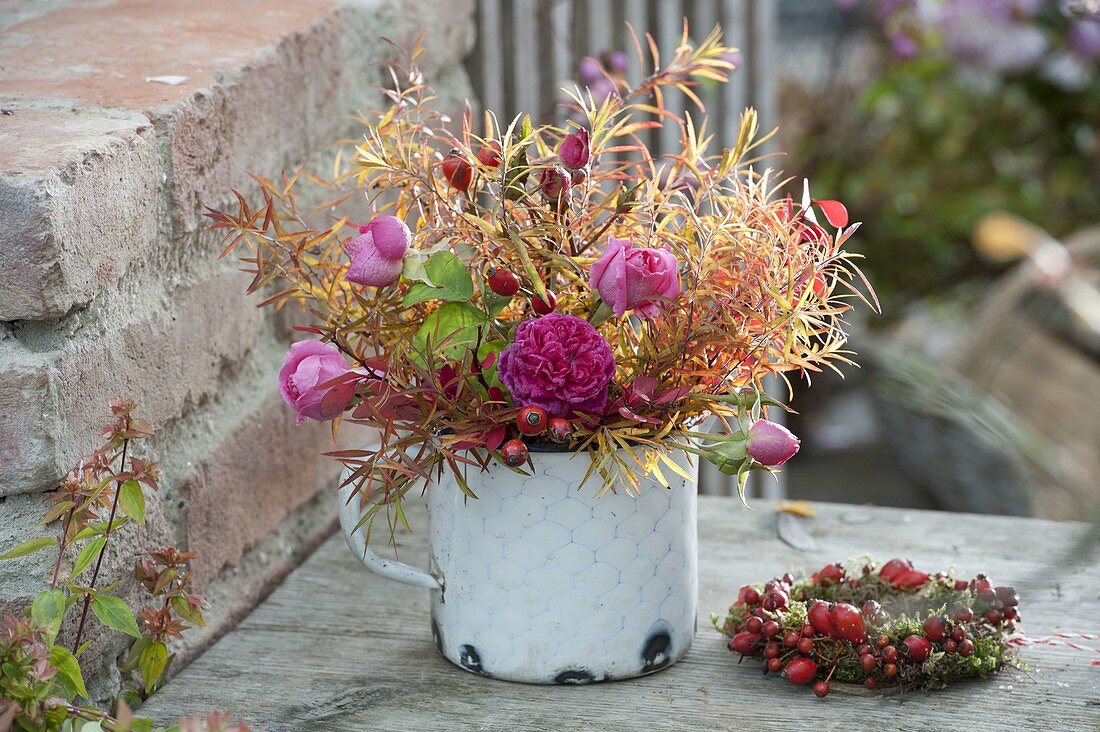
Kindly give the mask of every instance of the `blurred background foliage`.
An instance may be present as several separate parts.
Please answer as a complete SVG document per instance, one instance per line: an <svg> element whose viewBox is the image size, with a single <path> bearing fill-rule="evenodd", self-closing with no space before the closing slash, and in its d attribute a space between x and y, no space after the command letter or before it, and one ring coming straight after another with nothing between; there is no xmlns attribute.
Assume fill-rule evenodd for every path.
<svg viewBox="0 0 1100 732"><path fill-rule="evenodd" d="M862 3L840 3L837 12L844 15L843 43L858 39L863 47L862 74L844 74L832 68L825 84L808 85L788 76L782 89L784 124L792 123L789 169L812 180L817 194L840 198L865 222L856 246L868 256L866 266L885 305L886 323L897 317L912 298L940 294L961 281L986 280L998 270L980 259L969 245L971 228L982 215L994 209L1019 214L1060 237L1096 221L1100 173L1100 22L1067 19L1054 3L1031 0L874 0Z"/></svg>
<svg viewBox="0 0 1100 732"><path fill-rule="evenodd" d="M1087 404L1100 393L1100 335L1078 317L1082 290L1093 310L1100 294L1100 22L1073 12L1090 10L1088 0L840 0L808 4L783 0L777 27L780 147L788 155L782 166L792 177L809 177L815 196L841 199L862 227L849 246L867 256L863 265L883 302L883 314L857 323L853 344L864 367L843 379L821 378L795 395L792 428L805 438L803 454L788 469L789 493L798 497L1066 518L1094 515L1100 505L1100 418ZM1010 212L1038 225L1070 247L1053 246L1073 264L1070 278L1044 278L1033 259L983 258L974 244L975 225L989 212Z"/></svg>

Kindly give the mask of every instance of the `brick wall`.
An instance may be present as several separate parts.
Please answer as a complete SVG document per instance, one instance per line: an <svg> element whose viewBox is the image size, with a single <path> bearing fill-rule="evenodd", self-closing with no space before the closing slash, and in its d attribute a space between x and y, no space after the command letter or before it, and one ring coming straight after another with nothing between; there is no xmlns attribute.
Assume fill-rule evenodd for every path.
<svg viewBox="0 0 1100 732"><path fill-rule="evenodd" d="M317 455L332 444L325 426L294 426L277 393L275 376L289 342L286 325L242 296L247 279L232 260L218 260L219 241L203 229L202 207L222 205L231 186L248 188L248 171L271 176L304 163L325 161L327 143L358 132L343 116L381 103L374 89L389 49L378 36L409 44L422 29L429 39L423 67L450 109L470 93L461 62L473 41L473 0L264 0L256 2L118 0L100 3L0 0L0 107L12 112L0 116L0 548L34 534L43 496L80 455L94 447L111 398L133 398L160 432L149 448L161 462L166 476L146 529L126 528L107 560L115 579L128 572L138 551L150 542L174 542L203 552L195 567L202 587L216 602L212 626L183 650L185 656L240 616L332 526L334 464ZM48 558L40 555L0 564L0 610L21 605L41 587ZM188 77L180 86L146 81L166 74ZM109 649L94 662L108 670Z"/></svg>

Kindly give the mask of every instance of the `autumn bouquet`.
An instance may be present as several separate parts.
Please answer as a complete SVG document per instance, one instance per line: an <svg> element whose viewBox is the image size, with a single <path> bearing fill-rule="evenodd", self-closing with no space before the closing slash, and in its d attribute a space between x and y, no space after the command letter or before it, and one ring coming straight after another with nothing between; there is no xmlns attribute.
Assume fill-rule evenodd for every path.
<svg viewBox="0 0 1100 732"><path fill-rule="evenodd" d="M783 194L784 180L761 165L758 118L746 109L733 146L719 149L701 114L676 116L665 107L662 94L673 88L698 104L693 89L703 81L724 82L733 65L717 30L695 45L685 30L681 44L663 65L651 38L635 45L647 73L636 86L608 73L615 92L597 100L587 89L572 90L570 122L535 126L526 114L505 122L487 110L479 120L468 110L457 126L433 108L431 91L416 68L417 47L391 69L384 112L367 120L362 142L336 160L335 180L321 181L335 197L310 212L299 206L300 172L275 181L259 178L264 203L251 206L239 193L236 211L210 213L231 249L247 246L252 292L266 292L264 303L278 309L301 304L313 322L297 329L315 337L293 344L279 377L282 394L298 418L357 424L378 430L377 447L331 453L353 470L350 479L372 510L399 509L407 493L447 469L469 495L468 474L493 469L524 471L533 450L564 449L588 453L601 491L635 491L644 477L667 485L662 469L683 473L669 453L687 450L744 481L750 470L781 465L798 450L798 439L764 417L781 403L765 395L760 384L768 374L788 378L848 362L843 318L855 299L874 299L844 245L853 232L842 204ZM664 124L679 125L679 149L657 156L640 140L644 132ZM369 221L335 213L356 202L367 206ZM321 228L307 222L325 214L332 218ZM721 429L701 430L710 415Z"/></svg>

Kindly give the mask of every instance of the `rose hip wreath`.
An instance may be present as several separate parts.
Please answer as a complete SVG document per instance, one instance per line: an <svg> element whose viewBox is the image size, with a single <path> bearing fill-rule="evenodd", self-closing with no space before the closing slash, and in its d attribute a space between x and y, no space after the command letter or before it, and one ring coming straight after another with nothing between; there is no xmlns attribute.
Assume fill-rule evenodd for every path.
<svg viewBox="0 0 1100 732"><path fill-rule="evenodd" d="M789 573L759 586L743 586L722 625L714 615L715 628L730 637L729 650L763 660L766 673L780 673L793 684L810 684L818 697L828 695L830 681L861 683L869 689L885 686L940 689L952 681L987 675L1007 665L1021 667L1009 640L1020 622L1018 593L1010 586L996 586L982 573L967 582L944 572L933 575L915 569L908 560L894 559L879 568L873 563L862 564L857 571L847 571L841 563L830 564L798 584Z"/></svg>

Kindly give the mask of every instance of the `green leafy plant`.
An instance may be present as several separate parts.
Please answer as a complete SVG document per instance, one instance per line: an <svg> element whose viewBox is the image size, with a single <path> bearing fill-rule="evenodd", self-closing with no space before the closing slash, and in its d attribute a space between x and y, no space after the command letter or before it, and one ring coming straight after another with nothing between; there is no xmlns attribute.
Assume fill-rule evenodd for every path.
<svg viewBox="0 0 1100 732"><path fill-rule="evenodd" d="M185 563L196 555L172 547L149 552L135 567L135 578L156 602L136 616L124 600L115 594L116 585L99 586L103 559L112 536L126 523L144 524L146 516L146 490L156 490L160 473L156 463L133 455L133 444L154 434L150 424L134 416L136 405L128 400L111 403L112 421L105 428L103 445L82 460L48 499L42 526L60 524L59 534L33 537L0 556L1 561L55 548L57 552L47 587L36 596L23 616L7 615L0 619L0 731L45 732L138 732L154 729L152 720L136 716L132 713L162 682L173 657L166 643L193 625L203 625L207 602L202 596L188 592L192 574ZM134 639L122 672L131 673L135 681L115 703L112 714L76 700L90 698L79 661L92 642L83 640L90 614L105 627ZM230 719L215 715L205 719L182 720L180 730L247 732L247 726L230 724ZM58 643L65 616L79 604L79 617L71 644ZM65 559L75 552L75 558L66 573Z"/></svg>

